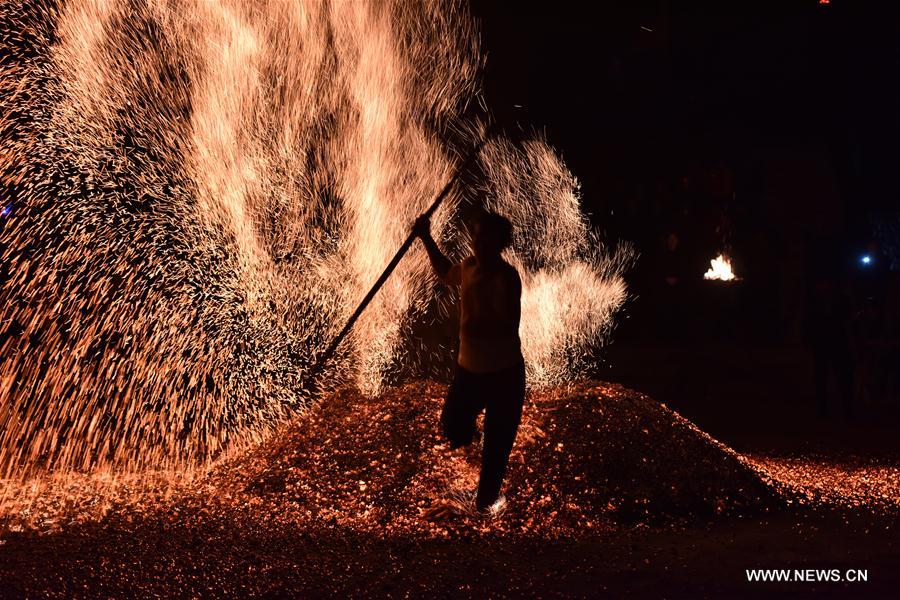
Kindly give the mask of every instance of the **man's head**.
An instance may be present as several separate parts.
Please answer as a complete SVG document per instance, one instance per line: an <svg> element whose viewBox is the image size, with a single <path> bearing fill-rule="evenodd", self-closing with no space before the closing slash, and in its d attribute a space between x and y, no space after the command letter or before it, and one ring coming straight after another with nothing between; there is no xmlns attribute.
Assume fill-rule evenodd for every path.
<svg viewBox="0 0 900 600"><path fill-rule="evenodd" d="M475 222L473 234L473 249L478 261L497 259L502 251L512 244L512 225L508 219L496 213L486 212L479 215Z"/></svg>

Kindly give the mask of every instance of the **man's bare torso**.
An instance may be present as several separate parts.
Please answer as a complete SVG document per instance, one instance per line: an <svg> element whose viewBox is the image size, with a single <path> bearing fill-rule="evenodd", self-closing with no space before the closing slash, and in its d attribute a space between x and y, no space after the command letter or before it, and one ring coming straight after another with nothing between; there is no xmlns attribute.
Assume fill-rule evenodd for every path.
<svg viewBox="0 0 900 600"><path fill-rule="evenodd" d="M479 265L473 256L452 267L449 277L454 283L459 283L461 290L460 337L460 351L459 362L461 367L477 372L488 372L510 367L522 359L518 332L520 319L521 281L515 268L502 260L488 268Z"/></svg>

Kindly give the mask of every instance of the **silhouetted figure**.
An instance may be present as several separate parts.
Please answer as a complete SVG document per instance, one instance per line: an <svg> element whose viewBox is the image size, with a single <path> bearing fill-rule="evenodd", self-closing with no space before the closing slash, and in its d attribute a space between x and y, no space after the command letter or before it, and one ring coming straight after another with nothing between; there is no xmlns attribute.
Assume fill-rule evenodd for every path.
<svg viewBox="0 0 900 600"><path fill-rule="evenodd" d="M657 310L657 327L658 335L667 342L682 341L689 328L686 323L688 310L690 302L687 298L686 289L690 272L687 253L678 234L670 230L665 237L665 242L659 257L659 265L661 281L657 282L661 288L657 294L659 304Z"/></svg>
<svg viewBox="0 0 900 600"><path fill-rule="evenodd" d="M861 309L854 315L852 323L852 343L855 367L854 380L854 402L864 411L870 411L875 403L878 378L878 349L881 327L879 309L872 298L868 298Z"/></svg>
<svg viewBox="0 0 900 600"><path fill-rule="evenodd" d="M430 221L424 216L417 220L414 229L426 248L434 270L446 284L460 286L460 347L454 376L441 415L442 430L453 450L474 442L477 415L485 409L482 462L476 501L478 511L485 511L499 499L501 486L520 421L525 397L525 369L519 337L521 283L517 270L503 259L501 252L511 244L512 226L507 219L494 213L485 213L477 221L474 228L473 255L454 265L440 250L430 234Z"/></svg>
<svg viewBox="0 0 900 600"><path fill-rule="evenodd" d="M833 279L823 278L816 281L807 322L807 336L812 348L815 373L815 391L820 415L828 416L828 403L827 396L829 375L833 374L843 405L845 418L853 418L852 398L853 362L850 331L852 315L849 297L839 289Z"/></svg>

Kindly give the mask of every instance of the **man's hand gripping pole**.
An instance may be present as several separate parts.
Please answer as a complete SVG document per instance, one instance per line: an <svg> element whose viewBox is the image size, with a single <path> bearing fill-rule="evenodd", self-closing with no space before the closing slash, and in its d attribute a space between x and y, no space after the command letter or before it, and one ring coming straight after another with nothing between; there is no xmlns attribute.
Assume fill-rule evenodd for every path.
<svg viewBox="0 0 900 600"><path fill-rule="evenodd" d="M327 364L333 357L337 349L371 301L391 275L418 235L418 231L412 230L386 267L380 276L349 318L343 328L319 357L307 375L308 381L313 382ZM497 132L496 127L490 127L484 137L475 147L461 164L420 218L430 218L443 201L447 197L455 182L477 158L481 150Z"/></svg>

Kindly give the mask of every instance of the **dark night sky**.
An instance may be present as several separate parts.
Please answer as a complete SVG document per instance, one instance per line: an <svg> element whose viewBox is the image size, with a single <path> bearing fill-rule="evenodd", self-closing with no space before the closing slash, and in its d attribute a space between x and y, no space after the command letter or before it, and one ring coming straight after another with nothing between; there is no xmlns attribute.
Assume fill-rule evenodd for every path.
<svg viewBox="0 0 900 600"><path fill-rule="evenodd" d="M770 2L676 2L661 0L622 0L615 2L508 3L474 0L473 11L482 24L482 41L488 57L485 84L488 103L497 112L510 111L513 104L524 105L523 120L545 129L583 185L585 207L597 217L621 205L637 186L653 185L658 178L677 179L693 168L723 163L734 171L736 191L760 186L759 170L773 155L821 153L839 190L847 228L856 227L866 209L892 207L897 200L893 176L900 161L900 107L897 20L881 6L833 2L822 6L817 0ZM793 199L812 210L818 201L810 196Z"/></svg>
<svg viewBox="0 0 900 600"><path fill-rule="evenodd" d="M861 256L872 247L872 216L897 210L900 155L900 16L879 3L803 0L764 2L632 0L589 2L519 3L473 0L472 11L482 26L482 46L488 57L484 81L487 104L505 120L511 117L544 131L582 184L583 207L610 241L625 239L635 244L642 258L627 278L649 311L653 302L668 306L673 300L653 290L674 257L664 249L671 232L679 237L683 279L696 287L691 297L708 293L700 277L720 250L731 255L743 280L738 312L753 335L765 327L770 340L797 339L809 294L823 274L853 283Z"/></svg>

